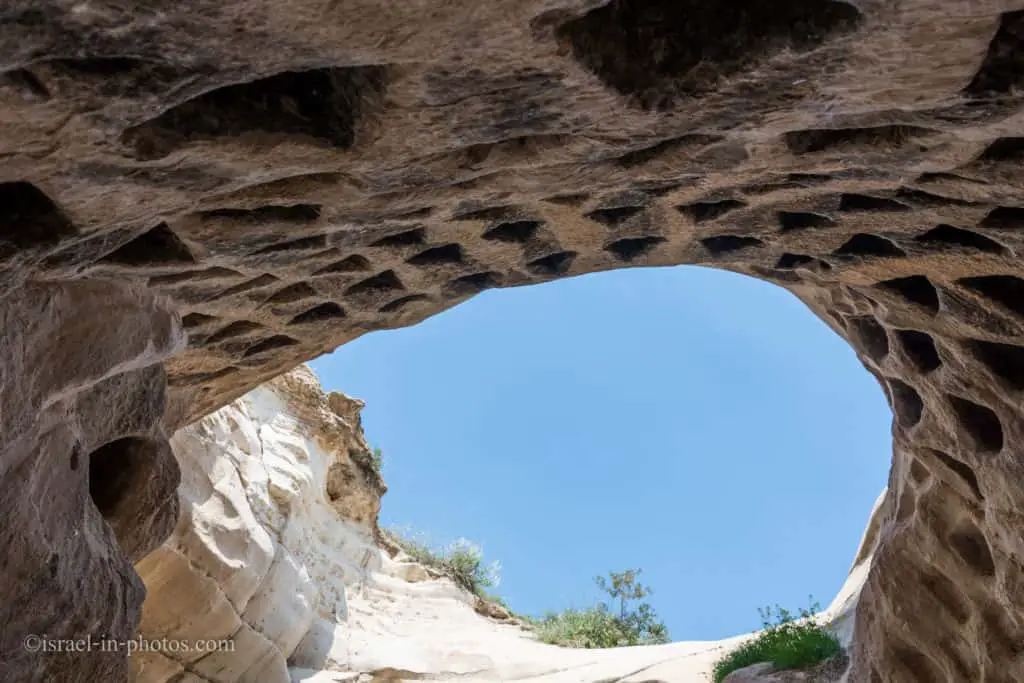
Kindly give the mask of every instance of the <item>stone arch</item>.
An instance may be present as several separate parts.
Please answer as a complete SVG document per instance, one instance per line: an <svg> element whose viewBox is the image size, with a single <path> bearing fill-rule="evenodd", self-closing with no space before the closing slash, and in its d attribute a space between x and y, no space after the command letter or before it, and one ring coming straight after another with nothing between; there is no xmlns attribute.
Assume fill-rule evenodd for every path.
<svg viewBox="0 0 1024 683"><path fill-rule="evenodd" d="M87 25L58 6L11 12L0 27L0 42L11 56L0 81L6 202L0 208L0 310L10 362L3 364L4 435L0 439L0 473L25 477L28 447L48 449L56 425L81 431L68 402L92 382L157 361L175 351L178 318L190 336L188 347L168 361L168 428L194 420L258 384L369 330L412 324L488 288L522 285L611 268L692 263L730 269L775 282L796 294L849 342L886 389L894 410L893 511L878 533L878 556L858 618L851 680L923 681L922 661L936 681L968 670L996 683L1024 678L1015 645L1024 629L1019 528L1024 328L1021 191L1021 14L993 1L975 2L968 17L950 0L898 3L775 0L782 22L743 23L765 4L735 0L715 21L733 21L714 37L697 32L713 59L696 63L665 29L676 8L704 3L623 0L614 18L607 2L438 2L433 14L399 4L382 13L372 1L306 11L313 3L248 3L229 17L219 3L202 1L167 9L138 31L128 8L113 8ZM73 378L29 350L91 343ZM623 56L650 77L639 84L606 59ZM33 681L50 665L33 661L9 677ZM38 281L65 283L64 299L33 290ZM115 422L125 403L106 391L107 419ZM137 619L139 595L123 593L123 613ZM63 324L76 304L87 324ZM118 287L120 299L102 299L105 283ZM21 533L8 520L7 543ZM951 583L963 594L944 601Z"/></svg>

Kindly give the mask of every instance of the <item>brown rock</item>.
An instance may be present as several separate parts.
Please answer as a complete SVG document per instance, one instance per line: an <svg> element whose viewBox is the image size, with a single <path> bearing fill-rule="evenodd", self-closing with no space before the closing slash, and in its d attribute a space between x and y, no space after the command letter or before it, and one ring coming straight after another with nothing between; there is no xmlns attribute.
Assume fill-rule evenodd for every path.
<svg viewBox="0 0 1024 683"><path fill-rule="evenodd" d="M776 670L771 663L760 663L736 671L726 676L722 683L839 683L846 667L847 661L845 655L802 670Z"/></svg>
<svg viewBox="0 0 1024 683"><path fill-rule="evenodd" d="M177 511L178 469L161 428L165 381L160 362L184 342L175 318L148 294L124 283L25 283L0 299L0 324L4 342L0 349L4 399L0 411L0 472L3 478L0 586L4 598L0 611L0 681L87 681L124 679L127 660L108 643L134 635L145 591L131 564L157 546L172 529Z"/></svg>
<svg viewBox="0 0 1024 683"><path fill-rule="evenodd" d="M506 621L510 620L514 617L511 612L501 605L477 596L474 602L474 607L475 611L483 616L500 621Z"/></svg>
<svg viewBox="0 0 1024 683"><path fill-rule="evenodd" d="M850 343L886 389L896 417L890 512L879 528L875 563L858 613L850 683L1023 680L1024 595L1021 470L1024 309L1022 175L1024 14L1003 0L874 2L707 0L468 0L311 2L66 3L10 1L0 16L0 297L1 328L0 467L4 477L2 674L10 680L115 680L126 668L116 656L27 656L21 638L32 632L131 634L142 589L129 563L154 547L173 527L175 471L159 427L165 400L159 363L176 345L175 320L142 289L164 296L189 332L189 348L168 362L168 427L190 422L301 362L369 331L412 324L490 287L522 285L611 268L696 263L758 276L793 291ZM102 474L87 497L89 462Z"/></svg>

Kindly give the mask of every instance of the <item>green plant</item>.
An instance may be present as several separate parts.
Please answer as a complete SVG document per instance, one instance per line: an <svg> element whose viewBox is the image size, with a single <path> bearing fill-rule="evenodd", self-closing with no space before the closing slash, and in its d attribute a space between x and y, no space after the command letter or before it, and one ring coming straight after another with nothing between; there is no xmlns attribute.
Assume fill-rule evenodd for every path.
<svg viewBox="0 0 1024 683"><path fill-rule="evenodd" d="M596 606L584 609L571 608L558 613L550 613L541 619L532 621L536 627L538 639L545 643L578 648L604 648L663 643L670 641L666 626L658 620L652 607L646 602L631 610L629 603L635 600L640 600L651 594L651 590L637 581L641 569L616 573L611 571L608 578L596 576L595 581L600 589L607 594L612 601L618 601L618 610L614 613L606 602L599 602Z"/></svg>
<svg viewBox="0 0 1024 683"><path fill-rule="evenodd" d="M841 653L841 646L833 634L813 619L820 606L812 601L809 608L800 610L799 618L794 617L790 612L776 605L773 612L769 606L759 610L764 629L755 637L727 655L715 664L713 671L713 682L720 683L731 672L760 662L769 662L777 669L800 669L836 656Z"/></svg>
<svg viewBox="0 0 1024 683"><path fill-rule="evenodd" d="M413 538L413 534L408 532L404 533L392 528L384 532L416 562L437 570L471 593L484 597L483 589L497 586L500 582L500 565L497 561L487 564L483 563L483 552L480 546L462 537L444 548L433 548L423 540Z"/></svg>
<svg viewBox="0 0 1024 683"><path fill-rule="evenodd" d="M380 448L374 448L372 455L372 463L375 470L378 474L382 471L383 460L382 449Z"/></svg>
<svg viewBox="0 0 1024 683"><path fill-rule="evenodd" d="M461 537L442 550L443 563L452 579L467 590L478 595L482 594L482 589L496 587L500 582L500 566L497 560L486 566L483 562L483 552L479 545Z"/></svg>

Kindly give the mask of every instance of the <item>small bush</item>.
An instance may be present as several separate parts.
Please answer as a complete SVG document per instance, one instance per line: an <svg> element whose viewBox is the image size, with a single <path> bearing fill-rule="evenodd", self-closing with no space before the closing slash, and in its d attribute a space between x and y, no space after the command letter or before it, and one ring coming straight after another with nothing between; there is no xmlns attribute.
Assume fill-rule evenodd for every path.
<svg viewBox="0 0 1024 683"><path fill-rule="evenodd" d="M642 570L628 570L620 573L609 573L610 583L603 577L596 577L595 582L613 600L619 600L619 609L617 614L612 611L607 603L601 602L593 607L585 609L568 609L558 613L549 613L544 618L533 621L538 639L544 643L577 648L606 648L665 643L669 641L667 628L658 620L652 607L647 603L642 603L635 609L629 608L629 602L641 599L651 594L651 590L635 580Z"/></svg>
<svg viewBox="0 0 1024 683"><path fill-rule="evenodd" d="M800 609L799 620L788 611L777 606L773 610L769 607L759 610L764 630L754 638L727 655L715 665L713 672L713 683L720 683L730 672L763 662L769 662L777 669L801 669L841 654L841 646L833 634L812 620L820 606L813 602L808 609Z"/></svg>
<svg viewBox="0 0 1024 683"><path fill-rule="evenodd" d="M453 542L442 551L442 562L455 582L474 594L481 595L483 588L490 588L497 587L500 582L500 564L496 561L484 566L482 548L466 539L460 538Z"/></svg>
<svg viewBox="0 0 1024 683"><path fill-rule="evenodd" d="M372 463L375 470L379 475L382 471L383 460L382 449L378 448L375 448L372 453Z"/></svg>
<svg viewBox="0 0 1024 683"><path fill-rule="evenodd" d="M413 538L413 534L400 532L394 529L388 529L385 533L416 562L437 570L468 591L482 597L486 596L482 589L496 587L500 582L500 564L496 561L486 565L483 562L483 551L478 545L464 538L458 539L444 548L434 549L424 541Z"/></svg>

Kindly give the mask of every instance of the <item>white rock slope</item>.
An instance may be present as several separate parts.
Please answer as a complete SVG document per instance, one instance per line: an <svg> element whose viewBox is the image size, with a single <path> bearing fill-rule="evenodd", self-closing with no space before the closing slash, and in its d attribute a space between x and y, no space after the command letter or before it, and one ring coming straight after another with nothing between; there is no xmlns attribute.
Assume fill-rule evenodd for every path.
<svg viewBox="0 0 1024 683"><path fill-rule="evenodd" d="M325 395L310 369L302 367L259 388L176 435L171 442L183 469L182 516L171 539L137 566L148 588L141 633L144 639L228 640L214 653L195 646L187 651L136 653L132 658L135 680L144 683L262 683L413 680L530 681L549 683L645 682L684 683L703 681L717 657L749 636L714 642L690 642L609 650L570 650L538 643L521 627L480 616L474 598L445 579L436 579L385 543L376 528L381 496L386 490L375 469L359 423L362 403L336 393ZM873 536L869 529L849 580L823 617L835 620L842 638L849 639L849 623L871 555Z"/></svg>

